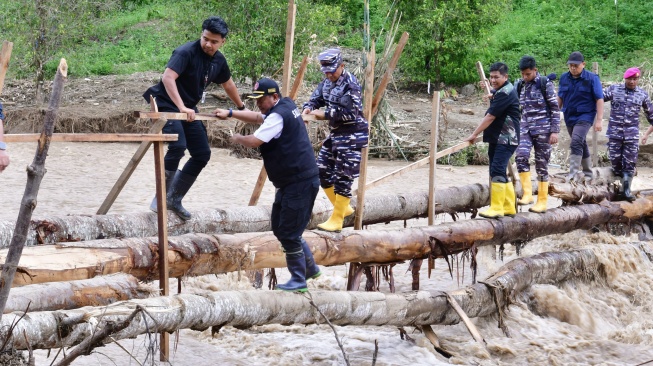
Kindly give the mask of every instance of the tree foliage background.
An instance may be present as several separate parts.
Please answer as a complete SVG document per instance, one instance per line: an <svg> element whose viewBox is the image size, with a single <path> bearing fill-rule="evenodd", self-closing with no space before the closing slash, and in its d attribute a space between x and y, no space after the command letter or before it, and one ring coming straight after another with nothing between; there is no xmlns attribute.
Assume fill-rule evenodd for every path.
<svg viewBox="0 0 653 366"><path fill-rule="evenodd" d="M400 29L410 33L410 39L401 58L395 77L399 81L422 83L429 80L455 86L475 82L477 78L474 63L479 60L486 64L497 61L507 62L511 69L511 77L516 77L518 59L526 53L535 56L543 72L559 72L565 71L566 56L572 51L581 50L589 62L600 62L603 75L617 80L625 68L636 65L650 70L650 55L653 48L653 2L646 0L580 0L571 2L564 0L370 0L370 17L372 38L388 27L395 14L401 17ZM41 79L53 76L60 57L68 58L71 77L111 74L128 74L139 71L162 71L173 49L185 42L198 39L202 20L211 15L220 15L228 22L231 32L223 50L229 61L234 77L239 80L280 75L283 59L288 0L231 1L205 0L75 0L0 0L0 17L3 38L15 43L8 77ZM305 55L314 56L325 47L338 46L363 50L363 0L295 0L298 10L296 24L294 58L297 62ZM383 39L377 39L377 51L384 48ZM307 78L320 78L319 73L313 71Z"/></svg>

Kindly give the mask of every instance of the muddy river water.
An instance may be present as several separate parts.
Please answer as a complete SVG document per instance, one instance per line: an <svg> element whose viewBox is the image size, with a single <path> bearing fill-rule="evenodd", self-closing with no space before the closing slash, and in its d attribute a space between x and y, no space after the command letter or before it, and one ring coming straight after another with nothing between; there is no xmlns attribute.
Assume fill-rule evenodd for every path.
<svg viewBox="0 0 653 366"><path fill-rule="evenodd" d="M412 340L402 340L396 327L337 327L352 365L371 365L375 339L380 344L376 365L634 365L653 360L653 263L630 244L639 240L635 235L615 237L605 233L590 234L578 231L563 235L555 235L534 240L523 248L521 255L528 256L539 252L591 248L599 255L605 268L604 279L597 282L572 281L559 285L534 285L529 295L510 307L505 319L512 336L508 339L498 327L496 317L472 319L487 342L487 347L475 342L463 325L433 327L443 347L455 355L448 360L437 353L423 335L410 326L405 328ZM343 357L328 325L292 326L269 325L242 330L226 326L214 337L210 332L182 331L177 345L173 345L171 365L344 365ZM94 214L136 149L137 145L112 143L53 143L46 161L47 172L40 189L34 217L75 214ZM214 149L211 161L183 202L191 210L246 206L260 169L261 161L235 158L226 150ZM25 186L26 177L25 168L34 157L35 144L17 143L10 146L12 164L0 177L1 220L15 220ZM154 191L154 165L151 151L145 157L110 211L114 213L146 211ZM148 342L145 336L98 348L92 355L78 359L73 365L127 365L152 364L152 359L147 357ZM235 274L184 279L184 291L194 293L234 289L252 289L244 275L240 281ZM429 291L454 289L471 284L471 275L467 267L464 277L450 276L445 262L439 259L430 279L422 269L420 289ZM444 187L487 181L487 167L443 167L438 168L438 185ZM426 190L428 186L428 166L409 173L368 193L407 193ZM324 275L311 284L311 288L343 290L346 284L346 266L324 268ZM490 248L482 248L478 256L481 280L515 257L515 250L508 244L503 262L493 258ZM369 180L404 166L404 162L371 161ZM397 292L409 292L412 279L406 263L394 269ZM635 189L653 188L653 171L642 169L635 181ZM50 365L56 352L36 351L36 365ZM272 204L274 189L268 181L260 200L261 205ZM621 255L606 255L605 247L622 246ZM404 222L387 225L374 225L373 230L403 227ZM407 227L426 225L426 220L408 220ZM278 270L280 281L285 281L288 274ZM386 283L381 284L382 291L389 291Z"/></svg>

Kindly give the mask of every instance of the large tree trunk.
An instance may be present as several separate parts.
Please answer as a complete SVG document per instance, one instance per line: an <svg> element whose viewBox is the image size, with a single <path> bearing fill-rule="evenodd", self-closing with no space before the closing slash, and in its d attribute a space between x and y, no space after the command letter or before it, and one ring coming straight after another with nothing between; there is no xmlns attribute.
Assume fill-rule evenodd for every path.
<svg viewBox="0 0 653 366"><path fill-rule="evenodd" d="M173 332L178 329L204 330L213 327L232 326L242 328L268 324L312 324L323 321L308 301L312 300L331 323L338 325L378 325L411 326L438 324L451 325L459 322L460 318L447 302L446 293L421 291L405 294L388 294L376 292L352 292L312 291L304 295L277 291L252 290L215 292L204 296L187 294L121 302L106 307L88 308L64 311L32 313L18 322L9 346L19 350L28 349L27 338L32 348L50 348L75 345L90 335L95 327L89 327L87 322L104 321L122 322L139 306L147 310L147 315L140 314L129 327L112 336L116 340L132 337L149 332ZM484 281L449 293L469 317L487 316L505 308L508 299L538 283L554 284L569 280L593 280L604 265L591 248L577 251L540 254L532 257L514 260ZM628 250L637 258L642 250L650 254L650 249L645 243L638 246L625 245L621 246L605 245L602 250L615 252ZM9 314L1 321L4 332L21 314Z"/></svg>
<svg viewBox="0 0 653 366"><path fill-rule="evenodd" d="M28 245L47 244L70 241L82 241L109 238L126 238L156 236L157 220L156 213L143 213L134 214L52 217L32 221L28 235ZM169 235L180 235L192 232L197 233L225 233L259 232L271 230L269 223L271 207L250 206L224 210L218 209L193 212L191 220L183 221L175 215L168 215ZM404 195L378 195L366 197L363 223L366 225L427 216L428 200L428 192L422 192ZM435 198L435 213L471 212L488 204L488 192L487 185L473 184L461 187L454 187L437 191ZM331 204L326 200L316 200L312 216L308 228L312 229L329 218L332 208ZM0 248L6 247L13 232L13 223L0 221ZM345 219L345 226L353 226L354 214Z"/></svg>
<svg viewBox="0 0 653 366"><path fill-rule="evenodd" d="M14 288L11 290L9 298L4 310L5 313L16 311L25 311L29 308L29 312L42 311L49 311L80 308L86 306L104 306L120 301L135 299L141 299L149 297L154 293L158 293L157 289L147 287L141 284L139 280L133 276L122 273L106 276L101 276L86 280L63 282L53 282L45 284L37 284Z"/></svg>
<svg viewBox="0 0 653 366"><path fill-rule="evenodd" d="M49 148L51 136L53 132L64 84L67 76L67 64L65 59L61 59L54 80L49 105L45 114L43 126L34 158L31 165L27 169L28 177L15 228L2 268L0 282L0 318L4 309L9 296L9 293L23 249L26 244L26 240L33 211L36 207L38 191L43 177L46 171L45 162Z"/></svg>
<svg viewBox="0 0 653 366"><path fill-rule="evenodd" d="M589 185L570 183L555 183L551 182L549 188L549 195L560 199L566 203L597 203L607 199L611 201L616 198L616 194L613 185Z"/></svg>
<svg viewBox="0 0 653 366"><path fill-rule="evenodd" d="M386 263L431 256L440 257L461 252L476 246L529 241L533 238L580 229L588 229L612 221L622 222L653 214L653 199L640 198L633 202L607 202L551 209L544 213L520 213L513 218L467 220L439 225L399 230L364 230L333 234L316 231L306 231L303 236L308 243L319 265L338 265L351 262ZM157 279L158 269L158 243L156 237L143 238L117 239L64 243L54 246L42 246L26 248L20 265L21 275L15 278L14 285L85 279L100 275L121 272L129 273L143 280ZM169 268L171 277L224 273L238 270L286 267L285 258L279 243L271 232L229 234L189 234L169 238Z"/></svg>

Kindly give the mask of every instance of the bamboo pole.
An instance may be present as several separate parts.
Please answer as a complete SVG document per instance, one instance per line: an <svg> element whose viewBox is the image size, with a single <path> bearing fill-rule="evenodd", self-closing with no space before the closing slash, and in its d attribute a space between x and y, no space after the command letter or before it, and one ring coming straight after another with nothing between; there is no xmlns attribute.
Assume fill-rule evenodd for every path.
<svg viewBox="0 0 653 366"><path fill-rule="evenodd" d="M592 154L591 152L592 162L593 166L597 166L598 162L598 133L593 127L592 130ZM598 62L593 62L592 65L592 72L596 74L597 75L599 75L599 67Z"/></svg>
<svg viewBox="0 0 653 366"><path fill-rule="evenodd" d="M102 134L88 133L53 133L49 142L139 142L143 141L152 142L163 142L176 141L178 138L176 134L126 134L106 133ZM10 142L35 142L39 140L40 136L39 134L9 134L5 136L5 141Z"/></svg>
<svg viewBox="0 0 653 366"><path fill-rule="evenodd" d="M375 42L372 42L370 50L367 56L367 66L365 76L364 107L364 115L368 122L368 133L372 123L372 99L374 92L374 76L375 54ZM362 225L364 212L365 188L367 177L368 147L364 147L361 151L360 175L358 179L358 188L357 203L355 213L354 229L358 230L362 229Z"/></svg>
<svg viewBox="0 0 653 366"><path fill-rule="evenodd" d="M378 186L382 183L386 181L400 176L408 172L429 164L431 157L426 157L399 169L385 175L374 180L367 184L366 184L365 188L368 189ZM433 158L437 159L447 155L454 153L472 145L472 143L466 141L445 149L437 153ZM474 142L475 143L482 141L482 137L478 137ZM356 195L359 190L354 190L352 194Z"/></svg>
<svg viewBox="0 0 653 366"><path fill-rule="evenodd" d="M2 46L0 50L0 94L2 93L7 70L8 70L11 54L13 47L13 42L3 41Z"/></svg>
<svg viewBox="0 0 653 366"><path fill-rule="evenodd" d="M434 225L435 197L436 162L437 142L438 142L440 109L440 91L436 90L434 93L432 109L431 143L429 161L429 196L428 205L429 203L428 212L428 225Z"/></svg>
<svg viewBox="0 0 653 366"><path fill-rule="evenodd" d="M132 116L135 118L147 118L155 120L161 118L165 118L169 120L180 120L185 121L187 118L187 114L178 112L156 112L134 111ZM238 121L236 118L220 118L212 114L197 113L194 120L223 122ZM302 115L302 118L306 121L312 121L320 119L313 115ZM300 74L298 74L297 78L303 78L306 69L306 65L302 64L303 69L300 67ZM299 85L297 85L297 80L293 85L293 89L289 95L296 95Z"/></svg>
<svg viewBox="0 0 653 366"><path fill-rule="evenodd" d="M408 32L404 32L397 45L394 52L393 56L390 61L388 65L385 73L379 84L375 93L374 98L372 102L372 116L376 115L379 107L380 102L384 94L393 72L398 62L400 56L408 40L409 36Z"/></svg>
<svg viewBox="0 0 653 366"><path fill-rule="evenodd" d="M43 127L35 156L31 165L27 168L28 178L18 217L16 223L13 237L6 258L5 263L2 267L0 282L0 317L6 305L14 278L26 241L32 215L37 203L37 197L41 182L46 171L45 164L50 143L50 138L53 132L59 106L67 74L67 65L66 60L62 58L58 67L52 87L52 91L49 104L44 119Z"/></svg>

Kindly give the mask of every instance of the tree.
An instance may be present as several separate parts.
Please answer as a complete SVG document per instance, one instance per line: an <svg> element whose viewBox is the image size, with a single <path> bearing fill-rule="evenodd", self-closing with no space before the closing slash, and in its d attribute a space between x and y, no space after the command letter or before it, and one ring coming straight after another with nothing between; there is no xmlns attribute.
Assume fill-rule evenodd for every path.
<svg viewBox="0 0 653 366"><path fill-rule="evenodd" d="M414 81L434 80L437 86L440 82L451 83L464 83L473 81L477 78L474 66L476 56L485 45L484 36L489 28L498 22L510 8L511 0L406 0L398 2L398 9L403 12L402 25L411 34L410 57L403 59L401 64L405 72L411 75Z"/></svg>

